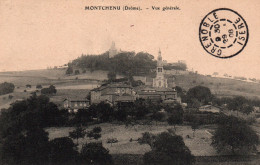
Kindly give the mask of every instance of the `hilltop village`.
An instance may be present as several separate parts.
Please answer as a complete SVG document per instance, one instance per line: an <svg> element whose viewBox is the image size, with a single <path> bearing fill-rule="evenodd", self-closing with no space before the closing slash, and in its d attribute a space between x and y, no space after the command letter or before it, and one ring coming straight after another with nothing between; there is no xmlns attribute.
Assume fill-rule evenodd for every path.
<svg viewBox="0 0 260 165"><path fill-rule="evenodd" d="M120 82L115 82L111 81L108 83L103 84L99 87L91 90L89 100L83 98L78 100L66 98L64 101L64 108L77 111L77 109L88 108L92 104L98 104L102 102L108 103L112 106L128 104L134 103L135 100L140 99L148 100L154 102L160 103L167 104L181 103L181 98L177 95L176 86L172 78L167 79L165 76L164 64L168 63L162 59L161 49L158 52L156 67L156 73L154 78L149 78L145 77L141 80L139 76L134 76L135 81L138 81L141 85L134 88L131 83L127 83L126 81ZM118 51L115 46L115 43L113 42L109 51L109 58L114 58L116 55L121 53L122 51Z"/></svg>
<svg viewBox="0 0 260 165"><path fill-rule="evenodd" d="M112 106L119 105L135 103L133 102L137 99L149 100L153 102L161 102L164 104L168 104L181 103L181 98L177 95L176 86L172 78L168 80L165 76L165 71L163 67L165 63L162 57L161 50L159 50L158 53L156 68L156 74L154 78L146 78L139 81L141 85L137 87L133 87L131 84L124 82L126 81L120 82L111 82L103 84L99 87L91 90L90 93L90 99L81 99L77 100L73 99L64 99L64 108L67 108L71 110L75 110L84 108L88 108L92 104L97 104L103 102L110 104ZM111 47L109 50L109 58L114 58L115 55L119 53L115 47L115 43L113 42ZM134 77L134 79L138 80L138 77Z"/></svg>

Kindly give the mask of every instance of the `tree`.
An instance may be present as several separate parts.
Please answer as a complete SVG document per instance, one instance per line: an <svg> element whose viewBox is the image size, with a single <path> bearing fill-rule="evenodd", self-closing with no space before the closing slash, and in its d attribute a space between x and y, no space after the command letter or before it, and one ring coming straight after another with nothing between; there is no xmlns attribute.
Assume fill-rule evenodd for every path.
<svg viewBox="0 0 260 165"><path fill-rule="evenodd" d="M174 115L176 114L172 114L167 120L169 125L174 125L174 129L176 130L175 125L177 124L181 124L183 122L182 117L181 118L179 114Z"/></svg>
<svg viewBox="0 0 260 165"><path fill-rule="evenodd" d="M162 121L162 120L165 116L166 115L162 112L155 112L152 117L156 122L156 126L158 121Z"/></svg>
<svg viewBox="0 0 260 165"><path fill-rule="evenodd" d="M39 110L44 108L48 103L44 102L34 95L30 98L26 100L22 101L15 102L7 111L2 113L0 117L0 143L1 141L0 150L0 155L2 164L42 164L48 160L48 133L44 131L43 126L44 126L41 114Z"/></svg>
<svg viewBox="0 0 260 165"><path fill-rule="evenodd" d="M169 107L165 109L167 110L165 111L170 112L170 116L167 120L169 125L174 125L174 129L176 130L175 125L178 124L182 124L183 122L183 116L184 112L182 106L180 104L176 104L173 108Z"/></svg>
<svg viewBox="0 0 260 165"><path fill-rule="evenodd" d="M73 119L75 124L76 124L86 125L90 122L94 120L92 118L93 114L90 109L79 109L77 113L75 115L74 119Z"/></svg>
<svg viewBox="0 0 260 165"><path fill-rule="evenodd" d="M66 71L66 74L72 74L73 73L73 69L72 66L69 65Z"/></svg>
<svg viewBox="0 0 260 165"><path fill-rule="evenodd" d="M220 120L218 127L213 136L211 145L215 148L216 148L217 152L222 153L243 154L249 154L253 152L256 152L256 148L259 143L259 139L255 131L250 127L246 124L246 122L233 116L223 116Z"/></svg>
<svg viewBox="0 0 260 165"><path fill-rule="evenodd" d="M102 102L97 105L92 108L94 108L94 112L96 112L96 116L94 117L96 117L102 122L107 122L111 120L113 116L114 111L113 107L109 106L111 105L104 102Z"/></svg>
<svg viewBox="0 0 260 165"><path fill-rule="evenodd" d="M50 141L49 144L50 148L49 153L50 162L54 164L66 164L69 162L71 162L72 165L75 160L76 160L78 152L75 149L76 147L71 139L67 137L62 137L60 138L56 138Z"/></svg>
<svg viewBox="0 0 260 165"><path fill-rule="evenodd" d="M110 155L108 150L103 147L101 143L88 143L83 146L80 154L81 158L84 163L91 164L106 165L113 164L112 156Z"/></svg>
<svg viewBox="0 0 260 165"><path fill-rule="evenodd" d="M37 89L41 89L42 87L42 85L38 84L36 86Z"/></svg>
<svg viewBox="0 0 260 165"><path fill-rule="evenodd" d="M138 139L138 143L141 144L148 144L151 148L152 150L154 147L154 143L156 139L156 135L153 134L149 132L144 132L146 133L142 133L142 138Z"/></svg>
<svg viewBox="0 0 260 165"><path fill-rule="evenodd" d="M77 146L78 144L78 139L80 138L84 138L86 134L85 129L83 127L79 126L77 126L76 129L70 132L69 133L69 137L73 139L76 139L77 141Z"/></svg>
<svg viewBox="0 0 260 165"><path fill-rule="evenodd" d="M194 157L191 153L189 149L185 144L182 137L177 135L173 135L167 132L163 132L156 136L156 138L153 145L152 151L145 153L143 157L144 164L155 165L162 165L160 164L169 165L173 164L176 165L190 165L194 163L195 161Z"/></svg>
<svg viewBox="0 0 260 165"><path fill-rule="evenodd" d="M50 85L49 88L51 93L56 94L57 91L55 86L54 85Z"/></svg>
<svg viewBox="0 0 260 165"><path fill-rule="evenodd" d="M239 112L240 110L240 112L242 111L242 107L247 103L247 99L245 97L241 96L237 96L232 99L228 101L230 102L227 103L227 107L230 111L231 110ZM238 116L238 113L237 114Z"/></svg>
<svg viewBox="0 0 260 165"><path fill-rule="evenodd" d="M100 138L101 138L101 131L102 131L101 127L94 127L91 131L87 132L87 136L90 138L94 138L96 140Z"/></svg>
<svg viewBox="0 0 260 165"><path fill-rule="evenodd" d="M31 86L32 85L28 84L27 83L26 88L31 88Z"/></svg>
<svg viewBox="0 0 260 165"><path fill-rule="evenodd" d="M109 73L108 71L107 77L110 82L112 82L116 80L116 73L111 71Z"/></svg>
<svg viewBox="0 0 260 165"><path fill-rule="evenodd" d="M254 111L254 110L253 106L246 104L244 104L241 109L241 112L248 115L252 112Z"/></svg>
<svg viewBox="0 0 260 165"><path fill-rule="evenodd" d="M44 94L48 95L55 94L56 94L57 91L55 86L53 85L51 85L47 88L45 88L41 89L41 93Z"/></svg>
<svg viewBox="0 0 260 165"><path fill-rule="evenodd" d="M80 71L79 70L75 70L74 74L76 75L80 74Z"/></svg>
<svg viewBox="0 0 260 165"><path fill-rule="evenodd" d="M199 122L195 120L195 122L194 120L191 124L191 127L193 131L193 137L195 137L195 132L199 127Z"/></svg>
<svg viewBox="0 0 260 165"><path fill-rule="evenodd" d="M208 104L212 99L212 95L210 89L206 87L202 86L196 86L192 88L187 92L188 105L189 104L191 104L191 100L193 99L197 99L200 103L204 104Z"/></svg>
<svg viewBox="0 0 260 165"><path fill-rule="evenodd" d="M0 95L9 94L7 93L12 93L13 92L15 87L13 83L11 83L3 82L5 83L1 83L0 86Z"/></svg>

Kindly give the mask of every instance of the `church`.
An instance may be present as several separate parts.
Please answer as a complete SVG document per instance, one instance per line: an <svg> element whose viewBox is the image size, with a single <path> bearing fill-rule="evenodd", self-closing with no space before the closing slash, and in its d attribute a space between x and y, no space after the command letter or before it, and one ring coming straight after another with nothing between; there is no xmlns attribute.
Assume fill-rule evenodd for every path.
<svg viewBox="0 0 260 165"><path fill-rule="evenodd" d="M139 88L137 91L137 98L148 99L154 102L162 101L162 103L170 104L176 102L181 103L181 101L180 97L177 96L177 92L175 89L175 84L172 78L166 78L165 76L165 72L163 66L165 62L166 61L163 61L161 53L161 50L159 50L157 60L156 74L155 78L151 79L150 78L146 78L146 84L143 88Z"/></svg>
<svg viewBox="0 0 260 165"><path fill-rule="evenodd" d="M163 63L160 49L158 53L157 63L156 76L157 77L153 78L153 82L152 86L154 87L161 88L168 88L168 85L167 80L164 76L165 72L164 74Z"/></svg>

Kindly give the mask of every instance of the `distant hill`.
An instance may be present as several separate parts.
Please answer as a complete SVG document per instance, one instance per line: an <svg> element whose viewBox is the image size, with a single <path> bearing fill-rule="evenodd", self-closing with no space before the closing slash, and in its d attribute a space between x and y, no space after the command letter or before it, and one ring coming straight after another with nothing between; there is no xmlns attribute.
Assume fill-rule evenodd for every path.
<svg viewBox="0 0 260 165"><path fill-rule="evenodd" d="M255 98L260 98L260 83L247 82L243 81L226 78L212 77L196 74L189 74L185 75L178 75L174 76L176 85L180 86L186 90L195 86L200 85L204 86L209 87L212 93L218 96L236 96L238 95L247 97L252 99Z"/></svg>
<svg viewBox="0 0 260 165"><path fill-rule="evenodd" d="M41 70L27 71L7 73L0 73L0 82L9 82L13 83L16 87L19 86L25 86L26 84L30 84L34 86L38 84L44 85L48 85L52 84L58 86L67 84L70 85L79 85L86 84L87 82L96 80L98 82L102 81L107 79L107 75L108 71L102 71L98 70L94 71L86 70L86 73L81 73L78 75L65 75L66 69L53 69L51 70ZM173 75L175 84L179 86L188 91L188 89L198 85L209 87L213 94L220 96L233 96L237 95L244 96L250 98L260 98L260 84L258 83L248 82L226 78L210 77L193 73L182 75ZM118 78L120 78L124 75L117 74Z"/></svg>

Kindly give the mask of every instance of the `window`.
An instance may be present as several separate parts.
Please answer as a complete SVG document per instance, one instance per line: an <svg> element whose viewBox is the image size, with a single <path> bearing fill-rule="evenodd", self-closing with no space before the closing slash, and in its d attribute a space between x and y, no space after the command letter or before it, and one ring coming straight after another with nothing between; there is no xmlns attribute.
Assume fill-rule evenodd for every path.
<svg viewBox="0 0 260 165"><path fill-rule="evenodd" d="M86 105L88 104L84 103L84 107L88 106Z"/></svg>
<svg viewBox="0 0 260 165"><path fill-rule="evenodd" d="M74 103L74 106L77 107L78 106L77 103Z"/></svg>
<svg viewBox="0 0 260 165"><path fill-rule="evenodd" d="M82 106L82 103L80 103L80 106Z"/></svg>
<svg viewBox="0 0 260 165"><path fill-rule="evenodd" d="M158 72L162 72L162 68L158 68Z"/></svg>

